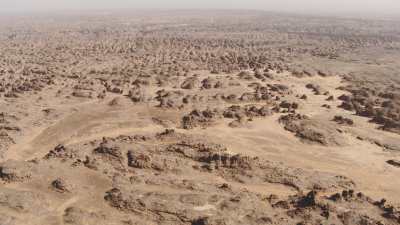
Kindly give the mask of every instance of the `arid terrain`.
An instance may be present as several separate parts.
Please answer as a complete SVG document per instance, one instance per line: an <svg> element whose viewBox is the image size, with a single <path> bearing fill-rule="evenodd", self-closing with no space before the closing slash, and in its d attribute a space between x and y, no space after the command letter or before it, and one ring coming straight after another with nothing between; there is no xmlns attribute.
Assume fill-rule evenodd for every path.
<svg viewBox="0 0 400 225"><path fill-rule="evenodd" d="M258 11L152 11L69 13L54 15L0 15L0 225L234 225L238 224L349 225L385 225L400 224L400 21L323 17L270 13Z"/></svg>

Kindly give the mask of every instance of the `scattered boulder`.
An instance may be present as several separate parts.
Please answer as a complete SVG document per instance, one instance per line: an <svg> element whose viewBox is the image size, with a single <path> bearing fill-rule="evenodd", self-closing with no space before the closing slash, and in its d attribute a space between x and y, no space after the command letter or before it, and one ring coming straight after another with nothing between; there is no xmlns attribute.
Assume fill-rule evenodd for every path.
<svg viewBox="0 0 400 225"><path fill-rule="evenodd" d="M400 169L400 160L388 160L387 163L395 167L399 167Z"/></svg>
<svg viewBox="0 0 400 225"><path fill-rule="evenodd" d="M346 118L342 116L335 116L333 120L334 121L338 123L338 124L345 125L354 125L354 121L352 119Z"/></svg>
<svg viewBox="0 0 400 225"><path fill-rule="evenodd" d="M52 188L56 191L62 193L71 192L71 187L65 179L61 178L58 178L51 182L51 184Z"/></svg>
<svg viewBox="0 0 400 225"><path fill-rule="evenodd" d="M105 139L103 139L103 140L98 147L93 150L94 153L103 157L104 158L111 160L115 160L120 162L123 160L123 156L121 151L119 147L108 143L109 142Z"/></svg>
<svg viewBox="0 0 400 225"><path fill-rule="evenodd" d="M128 166L135 168L142 169L148 169L152 167L152 164L150 156L143 154L136 154L132 151L128 151L127 155L128 161Z"/></svg>
<svg viewBox="0 0 400 225"><path fill-rule="evenodd" d="M199 83L199 80L195 77L190 77L192 78L188 78L181 84L181 88L184 89L193 89L197 87L198 87ZM203 85L204 87L204 84Z"/></svg>
<svg viewBox="0 0 400 225"><path fill-rule="evenodd" d="M308 84L307 83L306 88L311 89L314 93L316 95L321 95L326 93L326 89L325 91L321 86L316 84L310 84L312 83Z"/></svg>
<svg viewBox="0 0 400 225"><path fill-rule="evenodd" d="M80 90L76 90L72 92L72 96L80 98L92 98L93 96L92 97L92 92L90 91Z"/></svg>

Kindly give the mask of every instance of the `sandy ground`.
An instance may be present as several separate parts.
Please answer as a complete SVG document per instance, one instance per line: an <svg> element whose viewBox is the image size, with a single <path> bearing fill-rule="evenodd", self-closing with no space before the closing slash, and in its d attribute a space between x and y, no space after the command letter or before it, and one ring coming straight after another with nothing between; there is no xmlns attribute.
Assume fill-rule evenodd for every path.
<svg viewBox="0 0 400 225"><path fill-rule="evenodd" d="M309 225L331 224L340 225L400 225L400 135L399 24L394 20L385 21L274 14L259 11L179 10L177 11L107 12L107 17L96 13L31 16L0 15L0 225L232 225L288 224Z"/></svg>

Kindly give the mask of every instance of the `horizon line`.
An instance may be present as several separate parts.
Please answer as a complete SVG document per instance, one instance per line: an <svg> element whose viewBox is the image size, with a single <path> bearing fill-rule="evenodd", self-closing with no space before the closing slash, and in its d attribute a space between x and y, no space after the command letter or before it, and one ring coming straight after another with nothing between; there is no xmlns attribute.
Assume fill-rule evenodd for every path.
<svg viewBox="0 0 400 225"><path fill-rule="evenodd" d="M119 8L80 8L58 9L0 9L0 16L3 14L12 15L16 15L20 16L22 13L26 16L33 15L59 15L73 13L93 13L106 12L110 13L117 12L132 12L136 11L149 12L153 11L166 12L178 11L182 12L197 11L210 12L214 11L249 12L254 12L276 14L285 14L303 16L333 17L348 18L355 18L355 19L376 17L386 17L380 19L400 19L400 15L393 13L362 12L361 11L357 12L352 11L340 12L328 12L319 10L307 11L309 12L301 11L288 10L266 9L242 8L161 8L139 7L123 7Z"/></svg>

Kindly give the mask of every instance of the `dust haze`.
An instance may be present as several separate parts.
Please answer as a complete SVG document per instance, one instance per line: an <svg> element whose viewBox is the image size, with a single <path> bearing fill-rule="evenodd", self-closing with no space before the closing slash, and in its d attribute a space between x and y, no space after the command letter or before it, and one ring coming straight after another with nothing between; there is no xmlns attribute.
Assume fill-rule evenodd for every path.
<svg viewBox="0 0 400 225"><path fill-rule="evenodd" d="M167 0L169 1L155 0L140 1L134 0L116 0L112 1L104 0L4 0L0 2L0 11L40 11L63 10L82 10L127 9L219 9L253 9L271 11L309 13L322 13L337 14L350 13L373 14L395 14L400 12L400 2L396 0L304 0L249 0L245 1L235 0L220 0L216 1L206 0L201 1L187 0Z"/></svg>

